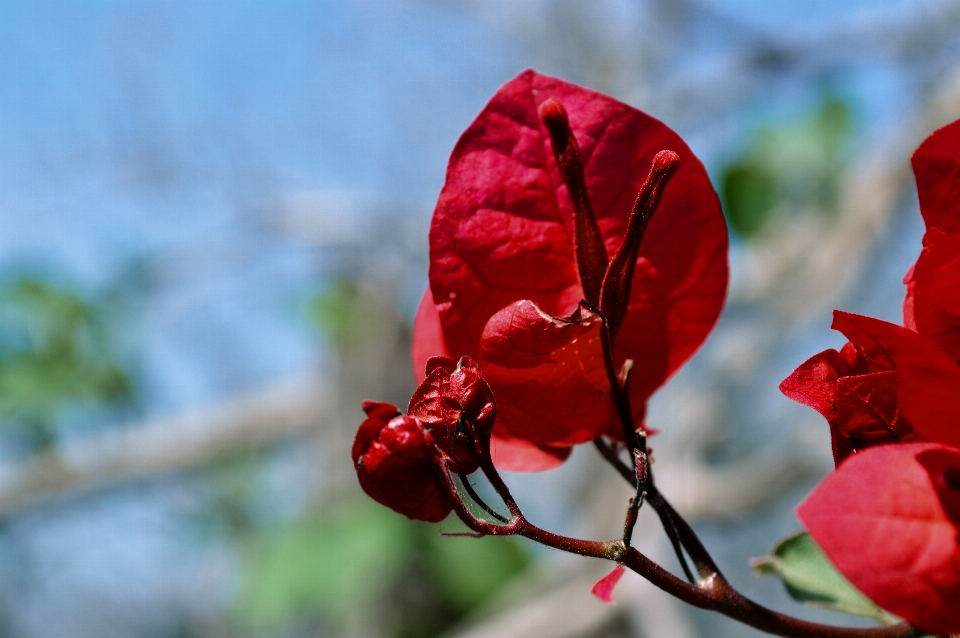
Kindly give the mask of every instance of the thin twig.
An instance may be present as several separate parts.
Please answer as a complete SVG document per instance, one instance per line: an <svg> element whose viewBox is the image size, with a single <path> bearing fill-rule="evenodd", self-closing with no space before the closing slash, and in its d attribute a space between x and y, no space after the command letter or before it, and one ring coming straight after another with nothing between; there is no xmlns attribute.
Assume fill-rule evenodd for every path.
<svg viewBox="0 0 960 638"><path fill-rule="evenodd" d="M635 495L631 499L625 518L624 529L623 542L626 547L630 547L633 533L638 518L639 510L643 502L646 495L646 486L648 473L647 468L647 454L635 450Z"/></svg>
<svg viewBox="0 0 960 638"><path fill-rule="evenodd" d="M463 474L458 474L464 489L477 505L496 520L502 523L507 523L509 520L497 512L484 502L477 492L473 488L469 481L469 477Z"/></svg>
<svg viewBox="0 0 960 638"><path fill-rule="evenodd" d="M683 571L688 581L695 584L697 579L689 565L681 543L677 527L660 503L664 498L656 492L658 499L651 498L648 492L648 499L660 519L666 534L672 546ZM635 475L612 447L602 438L598 438L593 441L596 448L601 454L623 477L627 481L632 483L636 480ZM652 485L652 472L648 477Z"/></svg>
<svg viewBox="0 0 960 638"><path fill-rule="evenodd" d="M918 632L905 623L881 628L851 628L827 626L798 619L773 611L742 596L718 573L692 584L681 579L661 567L635 549L626 547L621 539L606 541L593 541L562 536L539 528L526 519L513 499L506 485L485 453L481 467L512 513L511 519L503 525L496 525L476 517L462 501L446 462L441 453L434 446L429 432L424 432L428 442L434 449L437 472L448 492L455 512L468 527L477 533L500 536L519 535L549 547L584 556L610 560L624 565L675 597L700 608L716 611L763 631L788 638L918 638ZM681 535L686 532L685 523L679 518Z"/></svg>

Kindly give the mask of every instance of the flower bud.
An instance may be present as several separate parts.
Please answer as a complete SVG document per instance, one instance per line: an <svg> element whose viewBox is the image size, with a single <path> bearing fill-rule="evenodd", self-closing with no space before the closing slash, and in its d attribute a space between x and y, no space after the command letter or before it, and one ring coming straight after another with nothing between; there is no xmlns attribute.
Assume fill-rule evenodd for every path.
<svg viewBox="0 0 960 638"><path fill-rule="evenodd" d="M412 396L408 409L408 414L417 418L431 434L440 450L448 457L451 472L466 474L477 470L479 455L484 452L477 446L488 441L496 416L496 407L492 391L481 375L479 365L468 357L462 357L458 363L446 357L433 357L426 363L427 376Z"/></svg>
<svg viewBox="0 0 960 638"><path fill-rule="evenodd" d="M416 418L400 415L395 406L387 403L364 402L364 409L369 417L360 425L352 450L352 456L361 487L374 500L412 519L433 522L440 522L452 511L453 505L439 475L432 445L421 424Z"/></svg>
<svg viewBox="0 0 960 638"><path fill-rule="evenodd" d="M570 125L565 107L558 98L549 98L538 107L540 117L550 135L554 156L570 197L574 215L574 235L573 239L578 270L585 299L594 306L599 303L602 282L608 263L604 240L593 212L588 194L581 151Z"/></svg>
<svg viewBox="0 0 960 638"><path fill-rule="evenodd" d="M653 159L649 175L639 191L629 218L623 242L608 267L603 280L600 295L600 309L606 318L612 340L616 336L626 316L631 293L632 282L642 240L649 222L655 213L667 184L676 173L680 166L680 158L674 151L665 150L657 153Z"/></svg>

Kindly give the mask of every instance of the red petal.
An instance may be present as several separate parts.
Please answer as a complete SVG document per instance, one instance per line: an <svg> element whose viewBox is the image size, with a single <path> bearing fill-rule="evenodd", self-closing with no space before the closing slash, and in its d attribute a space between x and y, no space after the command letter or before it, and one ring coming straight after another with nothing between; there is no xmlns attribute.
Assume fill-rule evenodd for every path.
<svg viewBox="0 0 960 638"><path fill-rule="evenodd" d="M627 357L637 361L630 389L638 410L648 396L695 351L715 322L724 298L727 280L727 235L719 204L703 167L678 136L657 120L613 99L528 70L501 88L460 139L452 155L430 232L431 258L430 281L446 341L453 355L477 356L483 331L490 317L511 303L528 298L552 316L568 316L583 296L574 259L572 207L549 144L549 136L538 115L539 104L554 96L563 102L585 161L585 180L609 257L619 246L634 199L655 154L664 149L675 151L683 161L647 230L638 258L628 315L617 341L617 364ZM502 398L498 397L500 410L506 409Z"/></svg>
<svg viewBox="0 0 960 638"><path fill-rule="evenodd" d="M572 451L572 447L560 447L538 446L528 441L511 436L499 426L494 426L491 442L491 454L493 462L498 469L508 471L537 472L548 470L560 465L568 458Z"/></svg>
<svg viewBox="0 0 960 638"><path fill-rule="evenodd" d="M913 313L917 331L929 338L956 360L960 358L960 235L948 235L933 229L927 233L924 239L925 246L914 270L912 281L913 293Z"/></svg>
<svg viewBox="0 0 960 638"><path fill-rule="evenodd" d="M623 565L617 565L610 573L603 577L595 583L591 590L592 594L605 603L610 604L616 604L612 597L613 591L619 581L624 573L625 569Z"/></svg>
<svg viewBox="0 0 960 638"><path fill-rule="evenodd" d="M914 429L930 440L960 447L960 367L947 355L929 340L915 333L905 330L895 356L900 375L899 396L902 410Z"/></svg>
<svg viewBox="0 0 960 638"><path fill-rule="evenodd" d="M957 540L960 527L960 481L955 480L960 472L960 450L931 444L918 443L875 447L852 456L822 482L798 509L798 515L813 537L836 566L854 585L883 608L930 632L947 634L960 631L960 545Z"/></svg>
<svg viewBox="0 0 960 638"><path fill-rule="evenodd" d="M438 356L451 357L445 341L438 312L436 306L433 302L432 294L428 286L421 300L414 320L412 340L411 356L415 378L418 384L422 383L426 376L425 367L427 362L431 357Z"/></svg>
<svg viewBox="0 0 960 638"><path fill-rule="evenodd" d="M935 228L945 232L957 232L960 228L960 215L957 215L957 203L960 199L960 120L940 129L927 138L915 152L912 158L912 165L916 178L921 211L928 230Z"/></svg>
<svg viewBox="0 0 960 638"><path fill-rule="evenodd" d="M497 397L500 425L513 436L541 445L561 447L587 442L603 433L614 412L601 344L602 320L585 309L582 316L564 320L545 314L531 301L519 301L503 309L491 318L483 335L480 357L485 376Z"/></svg>

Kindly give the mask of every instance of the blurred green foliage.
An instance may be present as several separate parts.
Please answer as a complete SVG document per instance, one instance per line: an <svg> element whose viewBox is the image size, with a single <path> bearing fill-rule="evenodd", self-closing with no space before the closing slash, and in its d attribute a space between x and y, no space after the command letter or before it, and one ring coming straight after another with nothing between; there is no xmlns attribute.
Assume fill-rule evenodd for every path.
<svg viewBox="0 0 960 638"><path fill-rule="evenodd" d="M371 314L369 300L362 292L357 282L347 279L341 279L316 294L309 302L309 313L311 318L333 345L343 348L348 348L364 338L375 325L376 316Z"/></svg>
<svg viewBox="0 0 960 638"><path fill-rule="evenodd" d="M482 539L441 537L437 526L411 521L367 499L342 504L316 517L294 521L254 536L247 555L243 585L236 609L236 619L245 632L252 635L272 635L284 629L310 622L322 626L331 636L366 625L376 627L381 634L399 638L425 638L433 636L487 600L496 591L527 568L531 560L521 544L512 539Z"/></svg>
<svg viewBox="0 0 960 638"><path fill-rule="evenodd" d="M63 408L72 403L93 406L128 402L134 394L131 376L117 361L112 352L112 342L105 322L106 308L74 292L33 277L21 277L0 289L0 422L24 427L40 448L53 440L58 416Z"/></svg>
<svg viewBox="0 0 960 638"><path fill-rule="evenodd" d="M722 166L719 180L720 194L729 225L736 234L748 239L756 235L780 213L814 211L830 214L836 211L840 180L847 162L853 127L853 115L850 106L838 97L826 96L812 115L774 127L767 126L756 129L744 150Z"/></svg>

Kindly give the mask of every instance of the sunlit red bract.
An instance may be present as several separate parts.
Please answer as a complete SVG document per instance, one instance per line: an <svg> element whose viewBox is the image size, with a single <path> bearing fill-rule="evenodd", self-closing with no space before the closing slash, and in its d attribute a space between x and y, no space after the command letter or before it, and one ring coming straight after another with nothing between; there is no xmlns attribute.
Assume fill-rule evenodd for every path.
<svg viewBox="0 0 960 638"><path fill-rule="evenodd" d="M836 311L832 327L851 339L840 351L829 349L814 356L797 368L780 386L781 391L791 399L815 409L827 419L830 429L835 461L839 463L856 451L883 444L923 440L902 415L897 394L899 375L890 351L901 333L908 332L903 328L869 317Z"/></svg>
<svg viewBox="0 0 960 638"><path fill-rule="evenodd" d="M915 152L912 162L917 181L921 212L926 225L926 233L923 240L924 248L915 266L908 275L908 295L905 305L905 323L935 343L955 360L960 359L960 150L960 120L935 131Z"/></svg>
<svg viewBox="0 0 960 638"><path fill-rule="evenodd" d="M813 537L837 567L856 587L882 607L924 629L938 633L960 632L960 547L957 540L960 529L960 450L930 443L915 443L875 447L852 456L821 484L798 509L798 515Z"/></svg>
<svg viewBox="0 0 960 638"><path fill-rule="evenodd" d="M538 109L551 98L563 104L584 163L585 184L608 257L612 258L623 240L627 219L656 154L667 149L679 156L679 169L669 182L639 246L628 304L613 352L617 369L629 358L635 361L629 392L636 422L641 423L647 399L700 345L719 315L727 284L727 235L719 203L703 167L682 140L662 123L612 98L528 70L502 87L461 137L452 154L430 231L430 286L418 312L414 335L414 370L422 380L427 356L443 354L476 358L494 392L500 413L491 443L496 464L503 469L540 470L563 462L572 446L604 434L619 436L601 353L589 325L569 326L583 320L578 304L585 298L575 255L573 205ZM569 336L567 343L536 344L543 327L549 334Z"/></svg>
<svg viewBox="0 0 960 638"><path fill-rule="evenodd" d="M960 123L954 123L931 135L913 157L922 213L927 227L922 255L908 274L903 328L874 319L837 312L834 325L850 338L856 352L845 357L822 352L802 366L782 384L786 394L821 411L829 419L836 443L839 435L852 445L838 456L839 467L799 506L798 515L822 549L849 580L878 604L924 630L943 634L960 632L960 424L960 234ZM860 393L862 410L844 415L841 409L846 379L872 380L868 391ZM870 413L872 440L856 446L850 436L865 413Z"/></svg>

